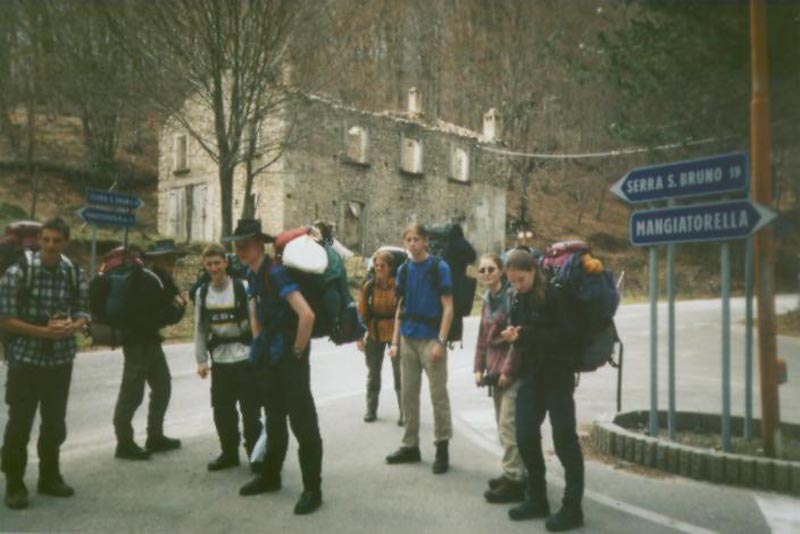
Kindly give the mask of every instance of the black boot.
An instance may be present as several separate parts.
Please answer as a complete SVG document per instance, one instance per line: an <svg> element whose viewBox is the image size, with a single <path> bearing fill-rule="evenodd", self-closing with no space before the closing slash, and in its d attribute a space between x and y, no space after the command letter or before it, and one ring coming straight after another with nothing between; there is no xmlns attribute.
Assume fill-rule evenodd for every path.
<svg viewBox="0 0 800 534"><path fill-rule="evenodd" d="M378 392L367 392L367 409L365 414L363 418L364 422L374 422L377 418L378 396Z"/></svg>
<svg viewBox="0 0 800 534"><path fill-rule="evenodd" d="M181 447L181 441L178 439L172 438L162 435L158 436L148 437L145 444L146 449L151 452L162 452L177 449Z"/></svg>
<svg viewBox="0 0 800 534"><path fill-rule="evenodd" d="M557 513L549 516L545 524L547 530L551 532L561 532L576 529L584 525L582 509L580 506L563 505L561 509Z"/></svg>
<svg viewBox="0 0 800 534"><path fill-rule="evenodd" d="M227 452L223 451L219 456L207 464L208 471L217 471L237 466L240 464L238 452Z"/></svg>
<svg viewBox="0 0 800 534"><path fill-rule="evenodd" d="M501 476L494 478L488 480L488 485L490 489L494 489L501 485L504 481L509 480L504 476L506 475L501 475Z"/></svg>
<svg viewBox="0 0 800 534"><path fill-rule="evenodd" d="M543 519L548 517L550 513L549 505L546 492L546 482L542 473L542 476L529 478L527 498L517 506L510 509L508 513L510 519L516 521L530 519Z"/></svg>
<svg viewBox="0 0 800 534"><path fill-rule="evenodd" d="M37 493L57 497L72 497L75 493L74 489L65 482L62 476L59 474L57 475L48 475L47 478L40 478L37 487Z"/></svg>
<svg viewBox="0 0 800 534"><path fill-rule="evenodd" d="M485 499L490 503L505 503L525 501L525 487L523 483L503 477L502 482L492 489L486 491L484 494Z"/></svg>
<svg viewBox="0 0 800 534"><path fill-rule="evenodd" d="M397 450L386 457L386 462L389 464L411 463L420 462L421 460L421 456L419 447L401 447Z"/></svg>
<svg viewBox="0 0 800 534"><path fill-rule="evenodd" d="M127 443L118 443L116 448L115 457L119 459L136 460L148 460L150 457L150 453L146 450L142 448L137 444L132 441Z"/></svg>
<svg viewBox="0 0 800 534"><path fill-rule="evenodd" d="M436 451L435 460L432 466L432 472L435 474L442 474L447 472L449 468L449 462L448 441L443 441L436 443Z"/></svg>
<svg viewBox="0 0 800 534"><path fill-rule="evenodd" d="M320 507L322 503L322 494L321 490L316 490L314 491L303 491L294 509L294 513L297 515L306 515L312 513Z"/></svg>
<svg viewBox="0 0 800 534"><path fill-rule="evenodd" d="M248 496L277 491L281 489L282 485L280 475L274 476L267 476L263 474L257 475L246 484L240 488L239 493L242 496Z"/></svg>
<svg viewBox="0 0 800 534"><path fill-rule="evenodd" d="M20 510L25 508L29 505L28 491L23 481L21 480L7 480L4 501L6 507L13 510Z"/></svg>

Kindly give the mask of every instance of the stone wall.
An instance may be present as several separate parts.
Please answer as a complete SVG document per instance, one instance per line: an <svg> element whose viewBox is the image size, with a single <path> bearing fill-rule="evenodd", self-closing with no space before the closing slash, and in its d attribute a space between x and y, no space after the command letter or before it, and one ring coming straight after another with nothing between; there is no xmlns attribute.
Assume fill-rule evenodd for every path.
<svg viewBox="0 0 800 534"><path fill-rule="evenodd" d="M263 220L265 229L272 233L320 219L336 222L339 239L359 253L370 253L381 244L400 244L402 227L409 222L436 223L454 221L461 222L468 237L480 252L504 249L506 210L506 185L509 169L504 159L479 148L481 140L478 134L448 125L428 125L396 115L372 113L345 107L317 97L298 95L285 110L282 122L260 135L288 135L288 147L282 157L258 178L254 191L257 202L257 215ZM161 137L159 200L159 230L168 236L175 232L169 214L170 191L208 183L208 204L218 198L217 168L195 141L190 139L189 172L174 169L175 137L181 130L168 122ZM413 174L400 170L403 139L418 139L422 146L422 172ZM367 132L366 161L356 163L346 156L349 129L358 126ZM469 160L468 181L460 181L451 177L451 153L456 147L465 150ZM213 204L207 211L214 213L206 218L210 235L219 236L219 204ZM240 212L243 182L240 174L235 189L235 214ZM210 132L210 123L198 122L204 131ZM192 231L193 237L204 232Z"/></svg>

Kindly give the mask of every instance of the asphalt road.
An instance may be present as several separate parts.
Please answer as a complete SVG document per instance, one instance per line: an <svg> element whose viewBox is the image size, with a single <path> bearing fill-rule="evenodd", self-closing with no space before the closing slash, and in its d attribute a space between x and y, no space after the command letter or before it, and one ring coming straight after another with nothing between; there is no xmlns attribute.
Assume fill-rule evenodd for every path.
<svg viewBox="0 0 800 534"><path fill-rule="evenodd" d="M497 442L490 399L472 383L472 357L477 324L473 318L467 322L465 344L449 354L449 379L455 434L451 447L451 472L440 477L430 474L433 446L431 409L423 387L422 464L387 466L382 458L398 446L400 435L388 360L384 364L384 385L377 423L363 424L366 368L361 354L352 346L338 348L329 343L315 341L312 353L312 381L322 429L325 451L323 474L324 506L309 517L295 517L291 510L302 488L293 440L284 469L284 489L274 495L239 498L238 487L250 478L246 467L209 474L204 465L219 452L209 402L208 382L196 377L191 345L169 345L166 350L173 375L173 394L166 422L167 434L183 439L184 447L140 464L113 459L114 439L111 421L121 373L120 351L82 353L76 361L68 415L68 438L63 448L62 471L77 491L75 498L63 500L33 495L30 508L16 513L0 507L0 532L323 532L327 533L544 532L543 522L511 523L506 516L507 506L486 504L482 497L487 479L499 474L500 447ZM774 494L720 486L664 475L645 475L589 459L586 466L585 532L743 532L800 532L799 500ZM677 409L720 411L720 306L718 301L693 301L678 304ZM623 410L649 408L648 305L631 305L620 308L617 323L627 348L623 381ZM580 425L586 430L593 419L614 411L616 376L612 369L583 375L576 396ZM800 340L780 337L779 352L788 361L789 383L780 388L782 419L800 423ZM734 413L743 413L743 301L733 300L732 387ZM560 469L545 425L550 501L555 508L563 488ZM659 375L661 407L666 406L666 338L662 331ZM35 431L27 480L29 488L36 487ZM145 407L134 420L139 440L143 441ZM778 299L778 310L796 305L796 296ZM1 409L0 427L4 427L8 411ZM5 383L5 367L0 367L0 383Z"/></svg>

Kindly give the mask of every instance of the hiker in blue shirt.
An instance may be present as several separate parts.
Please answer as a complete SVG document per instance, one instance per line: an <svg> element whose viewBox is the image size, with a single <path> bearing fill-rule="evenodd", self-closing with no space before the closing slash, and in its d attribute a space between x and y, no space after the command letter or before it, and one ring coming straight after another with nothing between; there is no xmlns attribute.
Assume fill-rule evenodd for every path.
<svg viewBox="0 0 800 534"><path fill-rule="evenodd" d="M428 377L434 414L436 456L432 469L435 474L445 473L449 467L448 443L452 436L452 424L447 384L447 341L453 317L453 285L450 269L446 262L427 253L427 230L421 224L411 224L404 231L403 242L412 258L401 266L397 277L398 313L390 353L392 359L400 355L402 396L404 420L404 432L401 448L386 457L387 464L419 462L421 458L419 443L421 375L424 370Z"/></svg>
<svg viewBox="0 0 800 534"><path fill-rule="evenodd" d="M267 418L267 444L261 472L239 490L244 496L276 491L281 488L281 472L288 446L287 416L299 447L298 453L303 481L303 491L294 509L295 514L301 515L313 512L322 505L321 479L322 445L317 414L310 384L310 340L315 318L314 312L285 268L265 254L264 244L273 241L272 237L262 232L260 220L241 219L232 235L224 240L234 242L238 257L248 267L251 325L253 337L249 359L256 365Z"/></svg>

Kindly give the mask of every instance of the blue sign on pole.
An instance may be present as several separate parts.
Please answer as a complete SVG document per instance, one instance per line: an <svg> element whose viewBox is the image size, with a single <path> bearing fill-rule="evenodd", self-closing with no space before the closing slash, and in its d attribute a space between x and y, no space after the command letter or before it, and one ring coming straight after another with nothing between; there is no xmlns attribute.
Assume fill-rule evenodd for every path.
<svg viewBox="0 0 800 534"><path fill-rule="evenodd" d="M102 209L89 206L85 206L77 211L77 214L85 223L106 226L121 227L125 227L129 228L135 226L136 222L136 217L134 213L119 212Z"/></svg>
<svg viewBox="0 0 800 534"><path fill-rule="evenodd" d="M96 189L88 189L86 193L86 200L88 204L93 204L118 208L124 208L130 210L135 210L141 207L145 203L139 198L132 195L107 191Z"/></svg>
<svg viewBox="0 0 800 534"><path fill-rule="evenodd" d="M671 243L729 240L746 237L772 221L777 215L773 210L749 200L734 200L714 203L646 210L633 213L630 222L630 241L635 246L650 246Z"/></svg>
<svg viewBox="0 0 800 534"><path fill-rule="evenodd" d="M632 170L612 186L611 191L620 198L630 203L654 202L668 199L741 192L747 192L749 184L749 167L747 155L742 152L731 153L640 168Z"/></svg>

